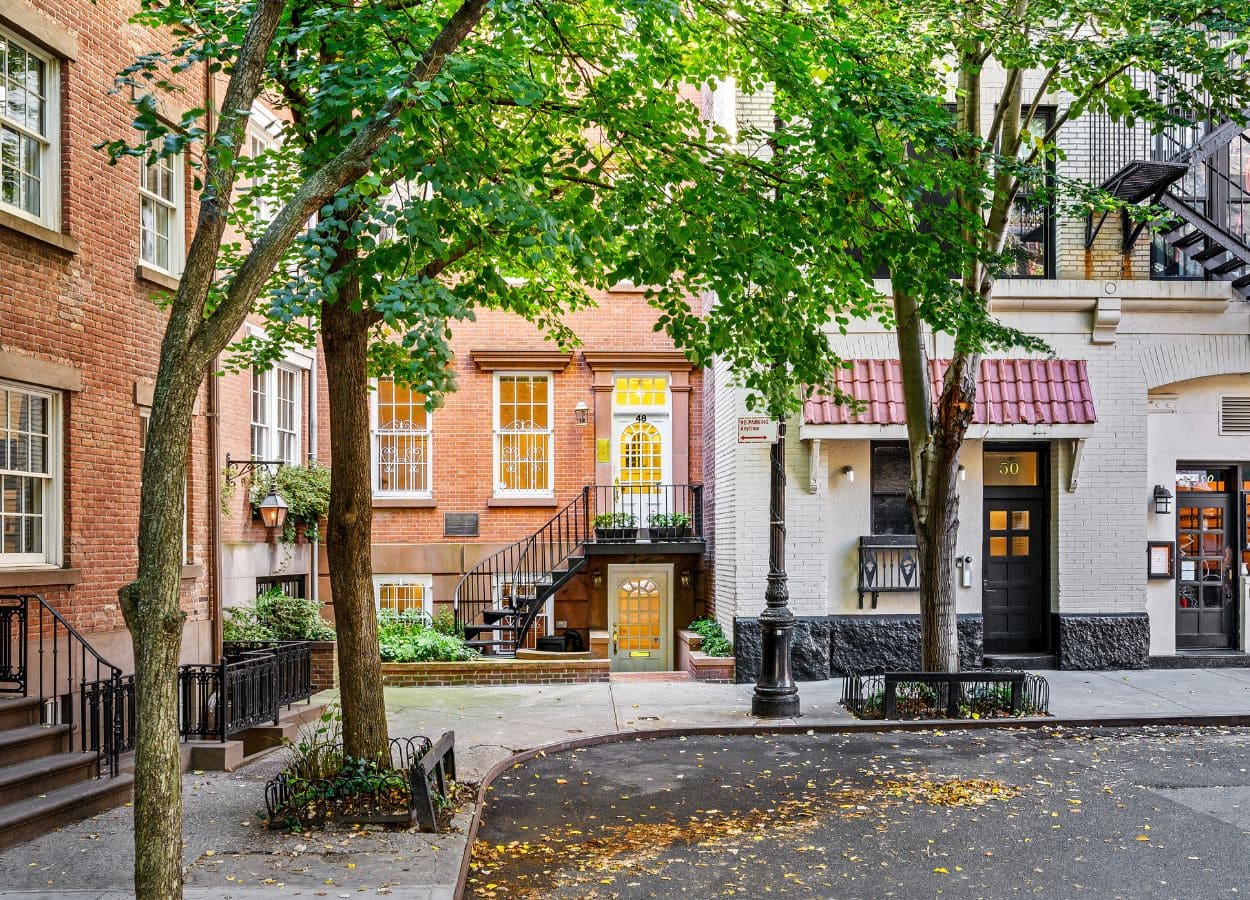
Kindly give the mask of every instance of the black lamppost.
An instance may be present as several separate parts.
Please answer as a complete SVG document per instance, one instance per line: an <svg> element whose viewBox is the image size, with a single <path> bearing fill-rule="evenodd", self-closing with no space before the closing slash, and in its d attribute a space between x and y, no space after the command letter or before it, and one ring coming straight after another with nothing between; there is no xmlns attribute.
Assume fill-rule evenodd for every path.
<svg viewBox="0 0 1250 900"><path fill-rule="evenodd" d="M778 438L771 446L769 571L765 593L766 608L759 616L761 639L761 665L752 699L752 714L759 717L776 718L800 716L800 701L791 668L791 645L794 626L794 617L787 604L789 598L785 568L785 496L786 478L784 466L786 423L781 418L778 423Z"/></svg>

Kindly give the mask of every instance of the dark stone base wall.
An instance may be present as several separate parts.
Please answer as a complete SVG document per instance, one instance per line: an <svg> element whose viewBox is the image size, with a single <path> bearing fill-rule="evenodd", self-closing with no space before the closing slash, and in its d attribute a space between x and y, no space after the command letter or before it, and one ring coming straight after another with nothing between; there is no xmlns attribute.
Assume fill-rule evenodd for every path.
<svg viewBox="0 0 1250 900"><path fill-rule="evenodd" d="M1060 669L1089 670L1142 669L1149 667L1150 628L1148 615L1144 612L1117 614L1057 614L1057 629L1059 665Z"/></svg>
<svg viewBox="0 0 1250 900"><path fill-rule="evenodd" d="M849 670L860 672L888 669L915 669L919 667L920 628L918 616L828 616L824 617L796 617L792 641L792 671L796 681L824 680ZM734 647L737 683L755 683L760 670L761 636L758 619L754 617L737 617L734 621ZM958 616L961 667L976 668L982 665L982 618L978 615Z"/></svg>

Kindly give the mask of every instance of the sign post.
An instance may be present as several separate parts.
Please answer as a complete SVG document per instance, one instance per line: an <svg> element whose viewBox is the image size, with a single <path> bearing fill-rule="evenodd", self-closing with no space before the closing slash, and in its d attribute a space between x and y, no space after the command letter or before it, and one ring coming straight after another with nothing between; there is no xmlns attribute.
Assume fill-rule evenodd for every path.
<svg viewBox="0 0 1250 900"><path fill-rule="evenodd" d="M766 416L744 416L738 418L738 444L774 444L778 442L779 432L777 419Z"/></svg>

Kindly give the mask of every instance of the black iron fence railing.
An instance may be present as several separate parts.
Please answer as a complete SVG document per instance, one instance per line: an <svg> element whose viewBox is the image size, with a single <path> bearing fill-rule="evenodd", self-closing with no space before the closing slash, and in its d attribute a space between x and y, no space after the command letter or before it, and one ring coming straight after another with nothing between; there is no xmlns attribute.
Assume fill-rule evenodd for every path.
<svg viewBox="0 0 1250 900"><path fill-rule="evenodd" d="M655 543L701 539L703 535L702 484L632 484L598 485L586 488L595 540L611 542L645 540Z"/></svg>
<svg viewBox="0 0 1250 900"><path fill-rule="evenodd" d="M133 747L134 699L133 677L123 676L120 668L104 660L66 620L40 596L32 594L0 595L0 695L35 696L39 701L42 724L71 726L70 743L81 752L95 754L98 760L97 776L115 777L120 771L120 754Z"/></svg>
<svg viewBox="0 0 1250 900"><path fill-rule="evenodd" d="M920 578L919 558L915 535L874 535L859 537L859 567L858 580L859 608L863 610L865 594L871 595L871 607L877 609L879 593L918 591Z"/></svg>
<svg viewBox="0 0 1250 900"><path fill-rule="evenodd" d="M843 681L842 704L857 717L868 719L924 719L947 718L974 719L1046 715L1048 711L1049 689L1046 679L1036 674L1012 670L979 670L955 673L917 672L889 672L873 674L847 673Z"/></svg>
<svg viewBox="0 0 1250 900"><path fill-rule="evenodd" d="M287 642L225 642L222 660L219 664L194 664L181 666L179 674L180 734L183 739L214 739L224 741L231 735L252 727L269 723L277 724L282 710L311 697L311 643L304 641Z"/></svg>

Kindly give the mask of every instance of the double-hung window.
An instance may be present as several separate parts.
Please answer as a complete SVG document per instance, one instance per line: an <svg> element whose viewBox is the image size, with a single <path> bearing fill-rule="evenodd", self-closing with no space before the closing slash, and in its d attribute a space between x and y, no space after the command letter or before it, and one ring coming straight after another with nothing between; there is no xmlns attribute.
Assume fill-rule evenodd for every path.
<svg viewBox="0 0 1250 900"><path fill-rule="evenodd" d="M553 492L552 380L550 373L509 373L496 375L495 382L494 423L494 465L497 496L551 496Z"/></svg>
<svg viewBox="0 0 1250 900"><path fill-rule="evenodd" d="M57 99L59 91L59 70L56 62L0 28L0 207L50 228L59 228L59 207L57 201L59 166L57 147Z"/></svg>
<svg viewBox="0 0 1250 900"><path fill-rule="evenodd" d="M57 394L0 382L0 566L44 565L59 563L60 455L59 430L60 398Z"/></svg>
<svg viewBox="0 0 1250 900"><path fill-rule="evenodd" d="M301 375L299 370L283 365L276 365L266 370L253 370L251 400L251 454L253 459L269 459L292 465L300 464L300 421Z"/></svg>
<svg viewBox="0 0 1250 900"><path fill-rule="evenodd" d="M433 616L433 601L432 576L428 574L399 575L395 574L378 574L373 576L375 600L379 611L405 615L423 615L427 618Z"/></svg>
<svg viewBox="0 0 1250 900"><path fill-rule="evenodd" d="M910 457L907 442L873 442L871 446L871 531L873 535L910 535L915 533L914 521L907 498L907 492L910 475Z"/></svg>
<svg viewBox="0 0 1250 900"><path fill-rule="evenodd" d="M182 164L181 157L175 155L150 159L145 156L140 163L140 258L142 262L172 275L180 275L183 263L184 203Z"/></svg>
<svg viewBox="0 0 1250 900"><path fill-rule="evenodd" d="M431 468L432 437L430 415L425 406L426 397L390 379L379 379L372 403L372 444L373 494L382 497L432 497Z"/></svg>

